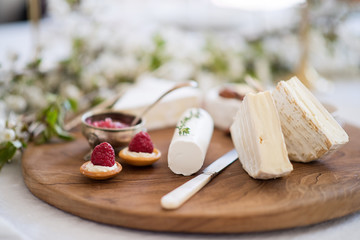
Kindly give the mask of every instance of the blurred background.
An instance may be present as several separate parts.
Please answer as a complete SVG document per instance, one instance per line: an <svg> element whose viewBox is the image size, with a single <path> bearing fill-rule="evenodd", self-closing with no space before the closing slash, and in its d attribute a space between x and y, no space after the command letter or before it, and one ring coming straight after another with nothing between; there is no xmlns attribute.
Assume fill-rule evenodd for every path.
<svg viewBox="0 0 360 240"><path fill-rule="evenodd" d="M65 126L84 112L126 92L137 83L146 78L164 79L171 83L191 79L197 81L203 94L210 93L214 86L222 86L226 83L244 83L250 77L265 89L272 89L278 81L287 79L295 75L324 103L329 103L333 108L332 113L340 123L351 123L360 128L360 0L0 0L0 169L8 162L21 158L21 154L29 143L43 143L62 140L71 140L71 133ZM0 237L20 233L15 239L44 239L48 236L78 236L87 239L106 236L153 239L162 237L153 233L108 227L68 216L36 200L24 185L20 163L10 164L0 172L2 186L6 194L0 194ZM353 240L359 233L359 213L310 227L278 232L261 233L253 235L241 234L238 238L319 239L333 239L340 235ZM215 106L223 115L226 103L220 102L224 104ZM146 88L145 94L154 96L154 89ZM213 94L217 101L221 96L217 92ZM163 240L172 236L161 233ZM173 235L179 239L185 235Z"/></svg>
<svg viewBox="0 0 360 240"><path fill-rule="evenodd" d="M204 92L217 85L225 83L243 83L248 75L259 82L266 88L272 88L277 81L288 79L295 74L311 91L331 93L333 86L332 81L359 80L360 69L360 2L353 0L270 0L101 0L0 0L0 116L4 125L9 118L20 118L24 123L24 116L38 116L57 105L59 112L58 117L63 116L59 109L66 108L66 116L70 110L76 114L110 98L125 90L127 86L147 77L166 79L172 81L196 80Z"/></svg>
<svg viewBox="0 0 360 240"><path fill-rule="evenodd" d="M86 59L100 71L132 81L145 72L151 72L158 77L181 79L196 78L200 80L204 77L218 81L242 81L246 74L250 74L267 84L306 68L328 78L338 75L356 76L359 72L360 60L360 22L359 2L349 0L312 1L296 0L258 1L225 0L199 0L195 1L179 0L145 0L121 1L105 0L100 2L91 0L0 0L0 21L3 29L8 29L8 37L6 31L2 31L0 62L3 68L15 67L10 56L17 55L17 67L21 68L34 57L33 51L38 50L36 57L43 58L43 68L50 68L74 52L74 40L83 42L81 53L92 59ZM134 74L135 65L141 65L141 69ZM86 74L86 66L82 66L82 73ZM109 65L103 62L112 61ZM124 64L130 65L127 69Z"/></svg>

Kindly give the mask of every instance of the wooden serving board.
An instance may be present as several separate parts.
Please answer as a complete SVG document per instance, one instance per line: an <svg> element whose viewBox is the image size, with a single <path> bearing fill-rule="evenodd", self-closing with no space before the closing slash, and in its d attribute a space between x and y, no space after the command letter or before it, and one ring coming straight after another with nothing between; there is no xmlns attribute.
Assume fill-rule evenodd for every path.
<svg viewBox="0 0 360 240"><path fill-rule="evenodd" d="M179 209L170 211L161 209L160 200L162 196L192 178L173 174L167 166L167 151L174 129L167 129L150 132L155 145L162 151L162 158L151 167L133 167L123 163L123 171L113 179L102 181L91 180L80 174L79 169L83 162L82 158L89 148L84 138L78 133L74 142L61 143L38 146L30 145L26 151L22 161L24 180L31 192L39 198L60 209L81 217L103 223L138 229L177 232L228 233L274 230L308 225L335 218L360 210L360 129L347 125L345 129L350 137L350 142L331 155L309 164L294 163L294 170L289 176L274 180L254 180L245 173L238 160L228 167ZM204 167L234 147L230 137L215 129L205 162Z"/></svg>

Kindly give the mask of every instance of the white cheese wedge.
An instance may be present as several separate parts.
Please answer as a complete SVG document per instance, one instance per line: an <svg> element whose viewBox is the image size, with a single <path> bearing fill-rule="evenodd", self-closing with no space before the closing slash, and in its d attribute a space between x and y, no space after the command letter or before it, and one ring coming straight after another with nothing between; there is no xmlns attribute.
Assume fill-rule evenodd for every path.
<svg viewBox="0 0 360 240"><path fill-rule="evenodd" d="M168 154L168 167L176 174L180 174L187 176L197 172L203 165L207 150L212 136L214 125L212 118L206 111L200 108L192 108L185 111L179 120L169 147Z"/></svg>
<svg viewBox="0 0 360 240"><path fill-rule="evenodd" d="M188 87L178 89L170 93L166 96L144 116L147 129L150 130L175 126L182 113L187 109L200 106L201 98L201 93L199 89ZM175 82L168 81L162 79L146 78L139 81L135 86L131 88L114 104L113 109L128 113L137 115L143 112L144 109L152 103L165 92L174 86Z"/></svg>
<svg viewBox="0 0 360 240"><path fill-rule="evenodd" d="M204 100L204 108L212 117L214 121L215 127L225 131L228 131L233 121L233 119L239 107L240 100L236 99L228 98L221 97L219 94L222 89L227 88L231 89L235 91L241 95L245 95L247 93L251 92L255 92L255 90L249 86L245 84L227 84L229 85L224 85L210 89L206 94Z"/></svg>
<svg viewBox="0 0 360 240"><path fill-rule="evenodd" d="M231 136L240 161L245 171L252 177L258 179L270 179L284 176L290 173L293 169L292 165L289 160L278 114L270 92L268 91L256 94L250 93L246 95L238 111L230 128Z"/></svg>
<svg viewBox="0 0 360 240"><path fill-rule="evenodd" d="M313 161L330 152L349 141L348 135L332 116L307 88L295 77L287 81L280 81L272 94L278 110L290 160L304 162Z"/></svg>

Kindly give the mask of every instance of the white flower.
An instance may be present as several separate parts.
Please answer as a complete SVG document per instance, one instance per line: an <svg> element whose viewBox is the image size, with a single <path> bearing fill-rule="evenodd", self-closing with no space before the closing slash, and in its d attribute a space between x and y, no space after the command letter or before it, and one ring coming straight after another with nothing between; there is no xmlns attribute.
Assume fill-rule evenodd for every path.
<svg viewBox="0 0 360 240"><path fill-rule="evenodd" d="M85 91L91 90L95 86L97 86L98 78L100 78L100 74L91 66L93 65L89 65L83 69L83 72L79 82L82 90L83 89Z"/></svg>
<svg viewBox="0 0 360 240"><path fill-rule="evenodd" d="M20 137L21 138L25 138L27 135L28 134L24 131L22 131L24 126L23 125L20 121L15 127L15 132L16 136Z"/></svg>
<svg viewBox="0 0 360 240"><path fill-rule="evenodd" d="M21 112L25 110L27 106L27 103L23 96L16 95L9 95L5 97L5 101L8 107L12 110L17 112Z"/></svg>
<svg viewBox="0 0 360 240"><path fill-rule="evenodd" d="M75 99L79 99L81 95L81 93L78 87L72 84L68 83L64 85L63 84L61 91L63 96L69 98Z"/></svg>
<svg viewBox="0 0 360 240"><path fill-rule="evenodd" d="M215 75L209 72L201 71L200 70L197 74L196 78L199 84L199 88L204 91L207 91L217 85L221 82L219 78Z"/></svg>
<svg viewBox="0 0 360 240"><path fill-rule="evenodd" d="M88 51L91 52L96 52L100 50L106 46L107 44L110 36L106 34L108 33L107 32L103 30L103 31L93 29L89 29L88 32L89 33L84 34L83 37L85 39L91 39L91 41L86 41L86 46Z"/></svg>
<svg viewBox="0 0 360 240"><path fill-rule="evenodd" d="M203 55L202 51L205 43L204 38L200 35L193 33L190 34L180 30L171 28L161 32L161 36L165 39L165 55L169 56L177 60L186 61L190 59L194 62L203 62Z"/></svg>
<svg viewBox="0 0 360 240"><path fill-rule="evenodd" d="M229 67L228 72L229 76L234 79L242 76L244 72L244 64L241 57L233 54L231 54L228 58L229 65L227 66Z"/></svg>
<svg viewBox="0 0 360 240"><path fill-rule="evenodd" d="M171 62L167 62L160 67L156 72L156 75L159 77L175 81L184 81L189 80L193 77L194 69L193 65L188 62L180 61L169 61Z"/></svg>
<svg viewBox="0 0 360 240"><path fill-rule="evenodd" d="M19 124L20 116L15 113L11 111L8 115L6 121L8 129L9 128L13 128Z"/></svg>
<svg viewBox="0 0 360 240"><path fill-rule="evenodd" d="M98 72L103 73L104 73L105 76L109 78L113 78L116 75L121 64L118 57L113 54L106 51L107 52L103 52L92 64L95 69L97 69Z"/></svg>
<svg viewBox="0 0 360 240"><path fill-rule="evenodd" d="M123 76L135 76L138 70L138 62L135 58L134 56L128 55L126 56L124 56L118 59L118 65L116 70L117 74L121 74Z"/></svg>
<svg viewBox="0 0 360 240"><path fill-rule="evenodd" d="M267 85L271 84L272 79L270 67L270 62L265 58L259 58L254 61L255 66L255 71L258 78L262 83L262 84Z"/></svg>
<svg viewBox="0 0 360 240"><path fill-rule="evenodd" d="M6 110L7 109L6 104L3 100L0 100L0 130L1 132L1 128L5 126L5 120L7 115Z"/></svg>
<svg viewBox="0 0 360 240"><path fill-rule="evenodd" d="M45 107L47 102L46 103L46 99L42 91L39 87L32 85L33 86L28 86L24 92L24 96L29 104L31 106L38 109Z"/></svg>
<svg viewBox="0 0 360 240"><path fill-rule="evenodd" d="M51 17L59 17L63 18L69 14L70 13L70 9L69 4L62 0L49 0L49 4L48 5L50 14L51 12Z"/></svg>
<svg viewBox="0 0 360 240"><path fill-rule="evenodd" d="M59 73L55 71L49 71L46 83L46 87L49 89L57 88L57 87L62 80L62 79L61 75L57 74Z"/></svg>
<svg viewBox="0 0 360 240"><path fill-rule="evenodd" d="M107 51L101 54L91 65L92 71L96 72L107 79L107 85L98 85L101 86L105 86L112 85L110 82L118 77L126 76L125 77L135 77L138 72L139 64L134 55L128 55L120 56L116 55Z"/></svg>
<svg viewBox="0 0 360 240"><path fill-rule="evenodd" d="M16 135L14 130L12 129L5 128L2 132L0 136L0 140L1 142L6 141L4 142L11 141L15 140Z"/></svg>
<svg viewBox="0 0 360 240"><path fill-rule="evenodd" d="M99 91L97 96L103 99L109 99L113 97L115 93L111 90L113 89L105 88L99 88Z"/></svg>
<svg viewBox="0 0 360 240"><path fill-rule="evenodd" d="M154 50L154 45L152 41L152 34L147 32L148 31L132 31L134 30L130 28L126 28L121 30L121 40L119 36L118 39L119 37L118 43L121 42L122 48L125 54L136 54L140 52L145 50L150 52ZM131 32L131 34L128 33Z"/></svg>

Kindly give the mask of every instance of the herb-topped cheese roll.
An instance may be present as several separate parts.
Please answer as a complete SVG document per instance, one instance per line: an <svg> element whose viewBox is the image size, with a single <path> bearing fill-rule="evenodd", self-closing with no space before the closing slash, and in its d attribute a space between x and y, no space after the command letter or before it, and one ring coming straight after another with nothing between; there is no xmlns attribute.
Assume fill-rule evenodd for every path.
<svg viewBox="0 0 360 240"><path fill-rule="evenodd" d="M190 175L198 171L203 165L206 154L213 132L214 125L213 120L209 114L204 110L200 108L192 108L185 111L178 122L169 147L168 156L168 166L174 173L186 176Z"/></svg>

